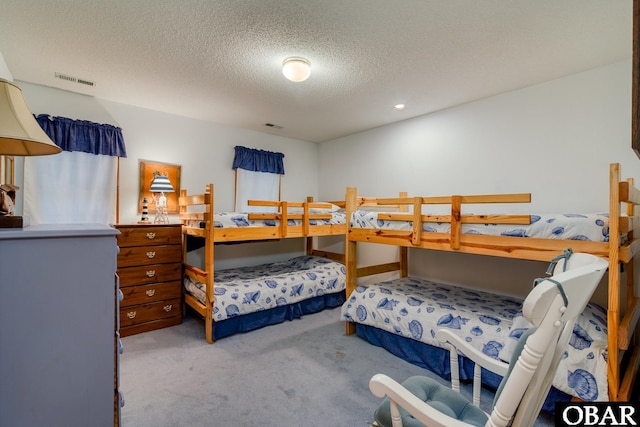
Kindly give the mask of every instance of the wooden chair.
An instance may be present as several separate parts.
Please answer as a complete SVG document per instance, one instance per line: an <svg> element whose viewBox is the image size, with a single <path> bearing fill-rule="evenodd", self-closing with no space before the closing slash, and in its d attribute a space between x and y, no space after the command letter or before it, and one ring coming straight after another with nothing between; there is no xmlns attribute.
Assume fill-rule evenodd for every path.
<svg viewBox="0 0 640 427"><path fill-rule="evenodd" d="M407 379L402 385L383 374L376 374L370 381L370 389L375 396L386 398L375 413L376 424L382 427L416 427L421 425L448 427L477 426L504 426L512 424L521 427L531 426L537 417L550 388L559 361L572 333L573 325L608 267L607 262L595 256L575 253L576 259L555 267L553 276L543 280L530 292L523 304L523 315L533 326L522 335L509 364L497 368L504 371L503 380L495 396L491 413L487 414L457 392L427 377L417 376ZM487 358L469 347L464 341L457 340L456 347L473 360L480 354L479 363L485 362Z"/></svg>

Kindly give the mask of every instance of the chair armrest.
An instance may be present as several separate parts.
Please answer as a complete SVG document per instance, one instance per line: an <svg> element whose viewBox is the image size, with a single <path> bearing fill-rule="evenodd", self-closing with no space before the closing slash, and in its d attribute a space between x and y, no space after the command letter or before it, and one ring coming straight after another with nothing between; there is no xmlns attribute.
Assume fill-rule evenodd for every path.
<svg viewBox="0 0 640 427"><path fill-rule="evenodd" d="M492 358L472 347L458 336L445 329L439 329L436 333L436 338L441 342L450 344L463 353L463 355L474 362L484 368L501 376L506 375L509 365L508 363Z"/></svg>
<svg viewBox="0 0 640 427"><path fill-rule="evenodd" d="M435 409L428 404L417 397L393 379L383 374L376 374L371 379L369 383L369 388L374 395L381 398L388 396L391 401L391 413L393 425L401 426L398 405L404 409L422 423L430 427L469 427L469 424L448 416Z"/></svg>
<svg viewBox="0 0 640 427"><path fill-rule="evenodd" d="M448 345L450 353L451 386L453 391L460 392L460 380L458 360L458 350L461 350L464 356L471 360L475 363L474 368L472 394L472 399L473 405L480 407L480 402L482 383L482 367L503 377L507 374L508 364L488 356L472 347L457 335L446 329L439 329L436 333L436 338L440 341Z"/></svg>

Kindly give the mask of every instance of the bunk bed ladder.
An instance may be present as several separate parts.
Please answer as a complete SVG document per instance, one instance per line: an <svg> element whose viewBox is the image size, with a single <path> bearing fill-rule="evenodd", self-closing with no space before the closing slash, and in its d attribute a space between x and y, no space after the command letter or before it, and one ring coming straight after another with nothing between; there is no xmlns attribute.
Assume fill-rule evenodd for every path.
<svg viewBox="0 0 640 427"><path fill-rule="evenodd" d="M609 398L613 401L629 401L640 363L640 347L634 343L635 333L640 315L640 300L634 290L634 276L633 257L639 250L640 242L634 239L634 224L639 222L635 214L635 206L640 203L640 192L634 188L632 179L621 182L619 164L610 164L610 235L608 299L608 315L609 335L608 344ZM626 293L626 310L624 316L620 319L621 267L625 269L626 277L625 289ZM624 217L621 212L621 204L625 204L626 210ZM625 241L621 243L620 234L627 236Z"/></svg>

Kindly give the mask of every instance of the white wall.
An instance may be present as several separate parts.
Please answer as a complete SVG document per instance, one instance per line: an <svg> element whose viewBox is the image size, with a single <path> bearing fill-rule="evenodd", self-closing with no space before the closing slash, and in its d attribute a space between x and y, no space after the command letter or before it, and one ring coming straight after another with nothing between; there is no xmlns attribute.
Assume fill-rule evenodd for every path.
<svg viewBox="0 0 640 427"><path fill-rule="evenodd" d="M621 162L624 176L640 177L640 162L630 147L631 61L626 61L579 74L327 142L320 145L215 124L123 105L46 87L19 82L32 111L122 126L129 156L121 162L121 222L137 222L138 164L140 159L182 164L182 188L200 192L208 181L216 184L216 207L221 210L233 207L233 174L230 168L234 146L239 145L284 152L287 173L283 180L283 198L300 200L310 194L322 200L342 199L346 186L356 186L362 195L387 196L402 191L424 195L530 192L533 198L531 205L510 205L511 212L571 212L608 211L608 163ZM545 266L537 262L495 259L481 256L415 251L411 253L412 273L441 280L487 286L513 293L512 283L529 283L531 278L541 275ZM283 258L301 249L301 243L294 240L275 245L232 246L215 251L221 267ZM393 250L373 245L363 251L362 263L366 264L393 254ZM341 249L342 241L329 238L333 249Z"/></svg>
<svg viewBox="0 0 640 427"><path fill-rule="evenodd" d="M619 161L624 177L633 177L640 183L640 161L631 148L631 60L575 75L360 133L320 144L320 199L340 197L347 186L356 186L361 196L393 196L404 190L413 195L487 194L493 193L524 192L532 194L532 204L508 205L509 211L535 213L608 212L608 163ZM527 293L530 279L543 275L547 264L422 250L410 252L412 274L451 282L489 287L508 293ZM369 264L372 250L368 245L359 259L360 264ZM524 289L513 292L513 282L526 284Z"/></svg>
<svg viewBox="0 0 640 427"><path fill-rule="evenodd" d="M2 78L8 80L13 81L13 77L7 65L1 52L0 53L0 78Z"/></svg>
<svg viewBox="0 0 640 427"><path fill-rule="evenodd" d="M234 172L231 168L236 145L285 153L285 174L282 178L282 195L284 199L302 201L308 196L317 197L317 144L217 124L125 105L48 87L21 82L17 82L21 87L27 103L34 114L48 114L101 123L108 123L122 128L128 157L120 160L120 223L135 223L141 218L138 212L139 176L139 160L149 160L181 165L181 187L192 193L203 193L207 183L215 183L215 200L216 210L232 210L234 201ZM302 239L293 239L274 244L243 245L216 250L216 260L220 267L252 264L270 260L282 259L303 250ZM171 222L179 222L176 215L170 217Z"/></svg>

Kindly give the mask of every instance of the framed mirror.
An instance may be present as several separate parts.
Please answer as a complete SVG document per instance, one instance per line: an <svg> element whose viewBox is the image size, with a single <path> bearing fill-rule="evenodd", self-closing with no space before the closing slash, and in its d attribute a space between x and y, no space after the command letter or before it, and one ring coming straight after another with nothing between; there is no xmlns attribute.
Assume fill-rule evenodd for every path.
<svg viewBox="0 0 640 427"><path fill-rule="evenodd" d="M167 201L167 214L176 214L179 212L178 201L180 190L180 184L181 166L179 165L143 160L140 160L140 183L138 211L140 213L143 209L143 198L147 198L150 207L152 206L153 196L149 189L156 173L167 176L174 190L165 194Z"/></svg>

